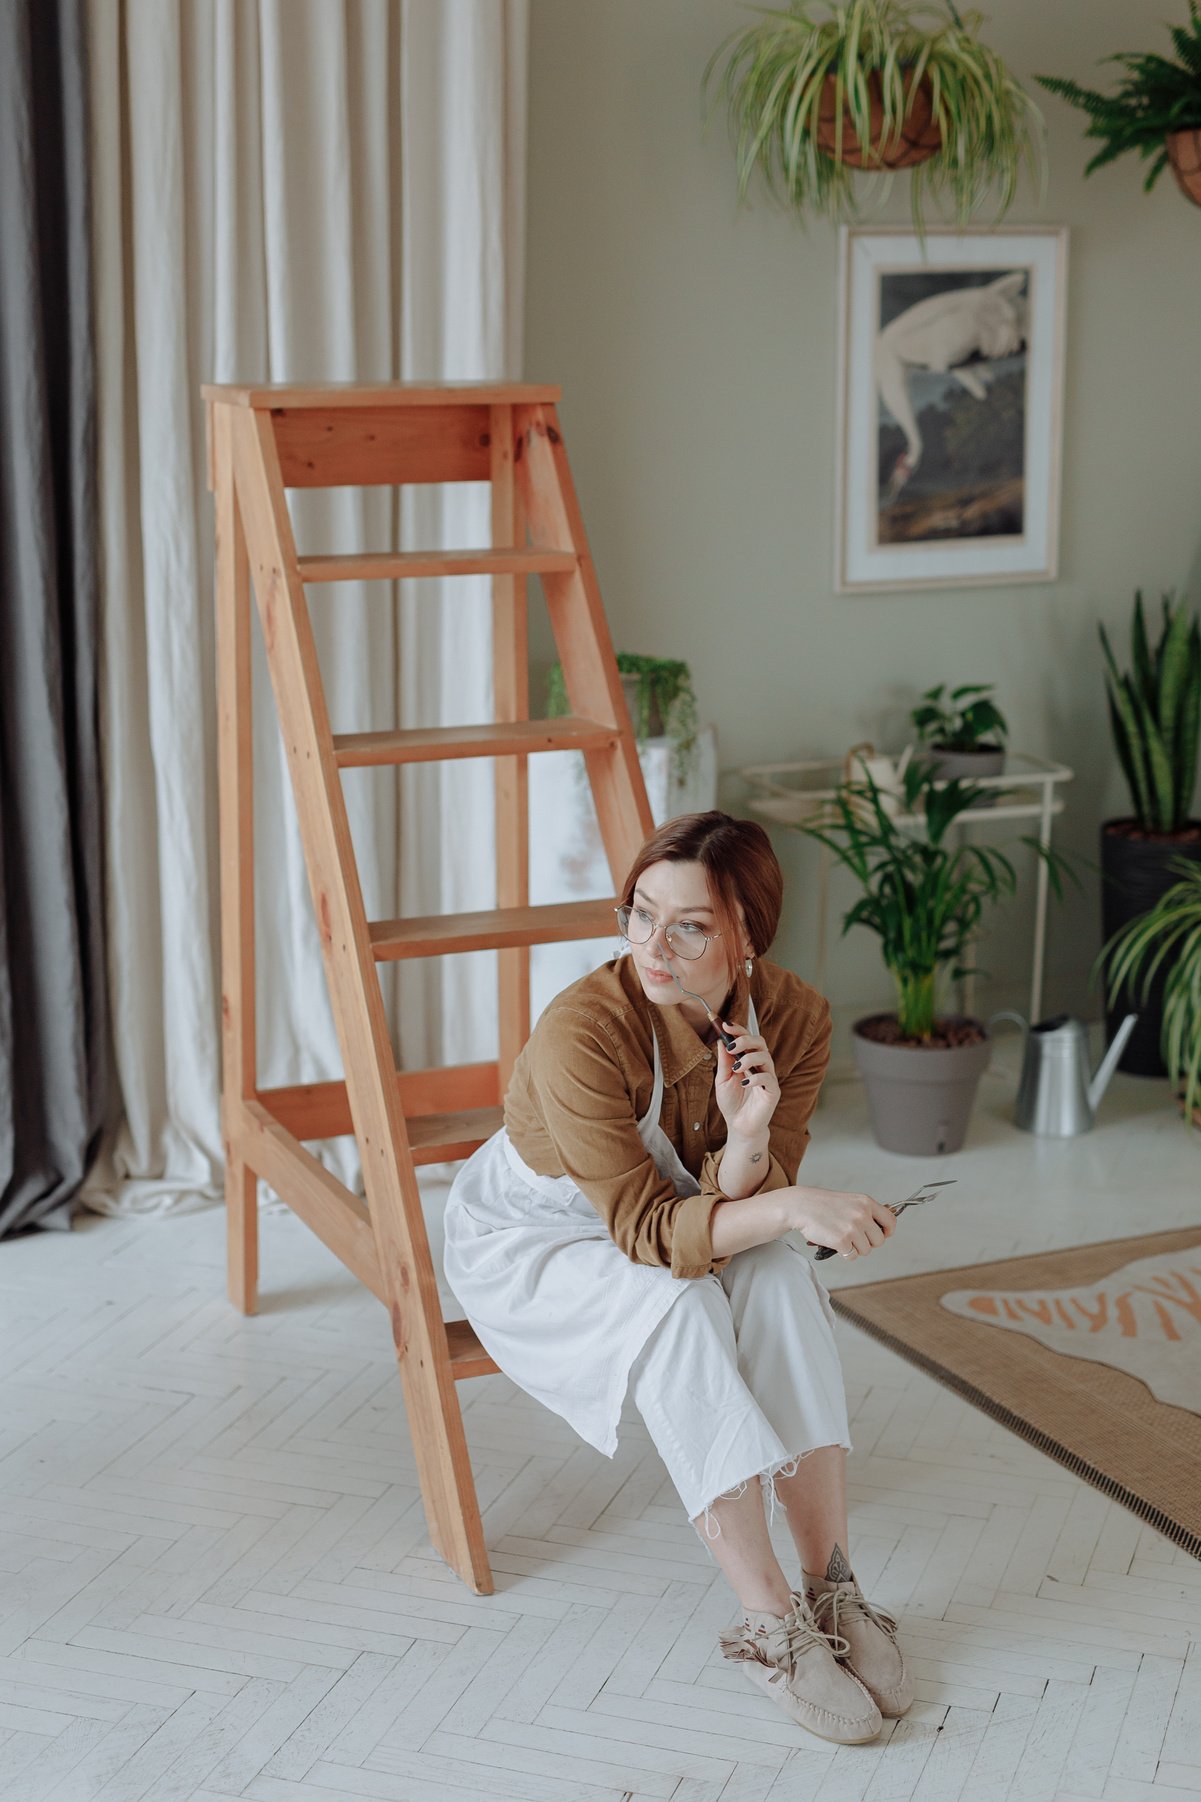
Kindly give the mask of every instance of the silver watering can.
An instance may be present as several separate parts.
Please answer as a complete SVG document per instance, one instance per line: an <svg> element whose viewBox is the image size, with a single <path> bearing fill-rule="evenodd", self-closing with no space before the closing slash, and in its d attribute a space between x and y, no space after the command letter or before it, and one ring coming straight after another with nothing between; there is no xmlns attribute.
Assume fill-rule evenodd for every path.
<svg viewBox="0 0 1201 1802"><path fill-rule="evenodd" d="M1031 1025L1017 1013L1003 1012L991 1017L989 1025L1004 1018L1016 1022L1025 1031L1024 1053L1014 1119L1020 1129L1046 1136L1071 1137L1091 1130L1098 1107L1138 1017L1135 1012L1125 1016L1095 1074L1090 1073L1086 1024L1065 1013Z"/></svg>

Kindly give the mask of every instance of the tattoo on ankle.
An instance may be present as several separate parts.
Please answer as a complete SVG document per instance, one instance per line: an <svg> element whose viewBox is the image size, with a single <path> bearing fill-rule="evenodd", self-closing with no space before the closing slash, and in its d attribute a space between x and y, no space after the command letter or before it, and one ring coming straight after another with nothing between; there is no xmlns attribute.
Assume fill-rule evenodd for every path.
<svg viewBox="0 0 1201 1802"><path fill-rule="evenodd" d="M853 1572L848 1560L840 1546L836 1543L833 1549L825 1575L826 1580L836 1583L854 1581Z"/></svg>

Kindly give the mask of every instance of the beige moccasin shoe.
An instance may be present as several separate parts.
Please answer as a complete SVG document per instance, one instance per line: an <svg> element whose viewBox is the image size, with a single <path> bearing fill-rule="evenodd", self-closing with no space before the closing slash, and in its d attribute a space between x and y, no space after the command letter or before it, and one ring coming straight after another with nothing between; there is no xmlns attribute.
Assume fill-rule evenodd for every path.
<svg viewBox="0 0 1201 1802"><path fill-rule="evenodd" d="M890 1614L869 1604L854 1580L838 1582L806 1572L804 1598L808 1603L817 1626L832 1640L839 1663L859 1680L885 1718L900 1718L913 1702L912 1680L897 1642L897 1622ZM799 1600L802 1592L792 1591L794 1598Z"/></svg>
<svg viewBox="0 0 1201 1802"><path fill-rule="evenodd" d="M843 1744L860 1744L875 1738L882 1725L880 1712L864 1685L836 1659L827 1636L816 1627L804 1597L794 1593L795 1608L786 1615L750 1610L738 1626L718 1635L723 1656L740 1663L748 1678L781 1705L794 1721L821 1738Z"/></svg>

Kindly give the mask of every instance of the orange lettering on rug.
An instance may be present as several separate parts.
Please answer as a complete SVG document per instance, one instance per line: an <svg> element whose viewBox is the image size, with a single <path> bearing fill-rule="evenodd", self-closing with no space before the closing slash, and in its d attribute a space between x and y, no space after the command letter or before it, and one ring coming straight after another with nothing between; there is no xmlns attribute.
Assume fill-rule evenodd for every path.
<svg viewBox="0 0 1201 1802"><path fill-rule="evenodd" d="M1120 1332L1123 1337L1138 1337L1137 1323L1129 1297L1128 1290L1115 1298L1114 1306Z"/></svg>
<svg viewBox="0 0 1201 1802"><path fill-rule="evenodd" d="M1039 1320L1044 1324L1050 1326L1052 1322L1051 1304L1046 1300L1035 1303L1018 1298L1017 1305L1021 1311ZM1068 1325L1072 1324L1069 1320Z"/></svg>
<svg viewBox="0 0 1201 1802"><path fill-rule="evenodd" d="M1165 1335L1170 1340L1179 1340L1181 1336L1162 1302L1156 1301L1154 1305Z"/></svg>
<svg viewBox="0 0 1201 1802"><path fill-rule="evenodd" d="M1096 1297L1097 1305L1095 1309L1090 1309L1084 1301L1077 1297L1072 1297L1072 1305L1077 1308L1089 1323L1089 1332L1095 1333L1103 1329L1108 1319L1108 1298L1102 1290Z"/></svg>
<svg viewBox="0 0 1201 1802"><path fill-rule="evenodd" d="M989 1295L980 1294L969 1298L968 1305L976 1311L991 1316L996 1317L999 1311L995 1298Z"/></svg>

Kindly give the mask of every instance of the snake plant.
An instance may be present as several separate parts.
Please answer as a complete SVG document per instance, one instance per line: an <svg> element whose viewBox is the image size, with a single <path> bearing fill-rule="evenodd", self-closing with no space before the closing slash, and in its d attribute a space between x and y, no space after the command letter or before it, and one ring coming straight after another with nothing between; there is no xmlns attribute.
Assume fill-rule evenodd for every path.
<svg viewBox="0 0 1201 1802"><path fill-rule="evenodd" d="M1165 967L1161 1047L1169 1075L1183 1102L1186 1119L1201 1118L1201 863L1176 856L1168 865L1183 878L1168 888L1152 908L1127 923L1103 948L1094 972L1107 971L1111 994L1127 990L1145 1004L1155 977Z"/></svg>
<svg viewBox="0 0 1201 1802"><path fill-rule="evenodd" d="M1141 590L1136 592L1132 626L1132 668L1121 673L1103 623L1099 630L1105 657L1109 706L1115 742L1133 801L1137 823L1143 830L1173 835L1188 823L1196 781L1201 715L1201 625L1181 604L1173 606L1172 594L1162 596L1162 630L1153 654L1149 644Z"/></svg>
<svg viewBox="0 0 1201 1802"><path fill-rule="evenodd" d="M994 189L999 193L998 219L1014 200L1023 160L1037 178L1044 172L1043 123L1038 109L998 55L979 40L982 14L960 10L949 0L795 0L786 10L758 8L762 21L738 30L720 45L705 70L702 86L708 95L715 87L727 105L742 199L757 169L770 192L802 216L809 209L837 220L858 214L854 168L836 152L851 141L879 148L868 167L887 169L887 152L900 142L916 91L925 86L930 100L930 124L940 140L932 155L912 168L911 200L914 228L921 237L925 196L948 200L956 224L965 224ZM830 148L829 96L832 90L834 153ZM886 193L891 177L879 178Z"/></svg>

